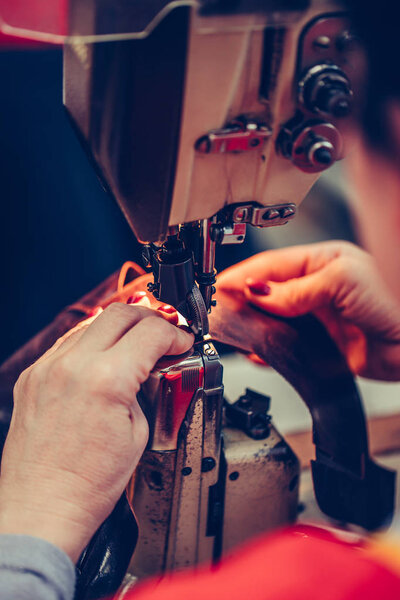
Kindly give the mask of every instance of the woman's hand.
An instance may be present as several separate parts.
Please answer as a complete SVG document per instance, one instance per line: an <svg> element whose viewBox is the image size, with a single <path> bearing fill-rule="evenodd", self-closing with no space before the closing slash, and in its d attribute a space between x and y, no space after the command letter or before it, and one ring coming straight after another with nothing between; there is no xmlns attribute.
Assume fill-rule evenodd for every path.
<svg viewBox="0 0 400 600"><path fill-rule="evenodd" d="M14 389L14 411L2 459L0 485L0 533L19 533L40 537L60 547L75 561L96 530L112 510L123 491L141 456L148 440L148 425L136 399L136 394L158 359L166 354L177 355L189 350L193 343L193 336L177 328L162 317L160 312L136 305L112 304L88 326L79 327L59 341L33 365L21 374Z"/></svg>
<svg viewBox="0 0 400 600"><path fill-rule="evenodd" d="M287 317L293 317L313 312L323 323L345 356L352 372L371 378L396 381L400 379L400 306L389 293L380 277L372 257L355 245L338 241L267 251L246 260L228 269L221 274L218 281L219 290L242 290L249 302L269 313Z"/></svg>

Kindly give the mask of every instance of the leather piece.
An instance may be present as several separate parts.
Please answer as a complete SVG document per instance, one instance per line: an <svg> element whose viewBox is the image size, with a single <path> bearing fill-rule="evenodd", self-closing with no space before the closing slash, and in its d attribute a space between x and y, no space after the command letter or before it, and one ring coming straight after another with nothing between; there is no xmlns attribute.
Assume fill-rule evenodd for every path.
<svg viewBox="0 0 400 600"><path fill-rule="evenodd" d="M104 522L96 533L92 540L77 564L78 575L74 600L97 600L101 598L111 597L119 588L128 568L130 560L136 546L138 535L138 528L136 520L124 492L111 514Z"/></svg>

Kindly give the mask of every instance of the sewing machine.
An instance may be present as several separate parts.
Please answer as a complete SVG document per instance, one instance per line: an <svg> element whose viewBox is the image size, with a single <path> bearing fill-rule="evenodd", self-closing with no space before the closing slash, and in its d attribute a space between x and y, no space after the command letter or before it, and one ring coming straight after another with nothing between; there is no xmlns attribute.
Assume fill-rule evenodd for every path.
<svg viewBox="0 0 400 600"><path fill-rule="evenodd" d="M360 102L364 69L363 54L340 5L329 0L218 0L139 2L96 0L88 2L69 1L68 25L45 32L27 21L21 29L33 37L64 42L64 105L107 190L116 198L137 238L143 243L143 261L151 276L141 281L156 300L175 306L197 337L193 350L185 356L163 359L140 390L140 402L150 424L150 442L125 494L82 558L78 598L93 598L116 591L127 568L139 579L217 560L251 537L294 521L298 511L299 461L271 421L268 396L250 389L238 390L238 400L232 404L224 403L222 365L213 341L221 341L244 351L256 351L295 386L313 415L316 458L312 466L316 496L322 510L331 517L373 530L388 521L393 510L394 475L370 460L364 418L358 392L340 354L320 326L311 319L279 320L253 312L234 298L218 296L214 259L219 245L244 243L247 227L282 227L294 218L302 200L320 173L347 154L354 134L352 117ZM137 543L132 511L140 528ZM10 15L6 20L11 31L17 28Z"/></svg>

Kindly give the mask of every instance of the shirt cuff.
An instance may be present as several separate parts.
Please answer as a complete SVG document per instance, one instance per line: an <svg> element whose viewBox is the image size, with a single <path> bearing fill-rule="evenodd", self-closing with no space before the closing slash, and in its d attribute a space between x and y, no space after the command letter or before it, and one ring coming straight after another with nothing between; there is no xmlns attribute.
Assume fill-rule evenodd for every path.
<svg viewBox="0 0 400 600"><path fill-rule="evenodd" d="M65 600L72 600L74 595L76 574L74 565L69 557L59 548L40 538L26 535L12 534L1 534L0 539L0 572L8 572L10 577L18 578L18 574L29 573L36 576L53 589L58 598Z"/></svg>

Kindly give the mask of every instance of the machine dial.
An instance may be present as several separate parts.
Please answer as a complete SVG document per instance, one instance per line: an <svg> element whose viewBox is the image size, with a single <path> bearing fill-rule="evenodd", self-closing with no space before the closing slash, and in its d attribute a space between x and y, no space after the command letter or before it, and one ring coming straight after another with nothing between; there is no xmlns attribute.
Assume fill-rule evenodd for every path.
<svg viewBox="0 0 400 600"><path fill-rule="evenodd" d="M336 118L342 118L348 116L352 109L352 98L353 94L350 82L345 73L338 66L331 64L318 64L308 69L299 82L298 94L300 104L310 111L316 113L321 113Z"/></svg>
<svg viewBox="0 0 400 600"><path fill-rule="evenodd" d="M293 162L298 168L305 172L314 173L322 171L331 166L334 162L342 157L343 144L341 134L333 124L320 121L309 121L304 123L295 125L295 122L289 123L284 126L277 140L278 151Z"/></svg>

